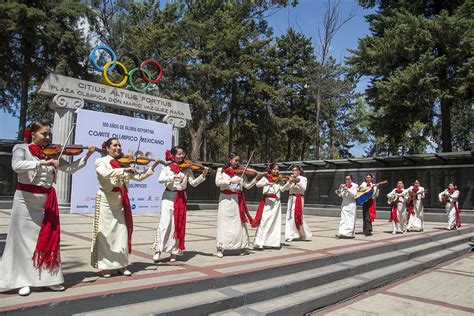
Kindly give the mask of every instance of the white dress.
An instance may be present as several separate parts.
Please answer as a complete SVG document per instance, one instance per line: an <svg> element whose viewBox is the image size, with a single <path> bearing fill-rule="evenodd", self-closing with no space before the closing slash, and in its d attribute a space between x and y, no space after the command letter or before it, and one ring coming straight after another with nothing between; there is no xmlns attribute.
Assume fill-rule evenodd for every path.
<svg viewBox="0 0 474 316"><path fill-rule="evenodd" d="M0 268L0 289L14 289L26 286L39 287L60 284L64 282L60 264L55 272L41 268L37 270L33 265L32 257L35 250L39 233L42 225L47 194L37 194L24 191L16 190L14 196L9 229ZM12 169L16 172L19 183L28 184L50 188L55 181L56 169L51 166L42 166L39 159L31 154L28 148L28 144L18 144L13 148ZM60 161L59 170L72 174L85 166L85 160L83 158L70 164L65 159Z"/></svg>
<svg viewBox="0 0 474 316"><path fill-rule="evenodd" d="M246 223L242 223L241 221L237 194L226 194L220 193L219 199L218 210L216 248L219 250L235 250L248 248L249 244L249 238ZM242 179L235 174L232 178L224 172L220 167L217 171L215 182L222 192L222 190L228 190L236 192L242 190L241 184L231 184L230 181L234 179ZM244 174L243 179L243 187L248 190L256 184L256 178L249 182Z"/></svg>
<svg viewBox="0 0 474 316"><path fill-rule="evenodd" d="M147 178L153 174L151 167L141 174L132 174L124 172L124 168L119 168L113 169L110 163L114 158L110 156L106 156L97 159L95 163L97 176L99 181L100 187L96 195L96 206L94 220L91 253L91 265L100 270L111 270L123 268L128 266L128 236L121 196L121 192L113 192L113 188L125 186L128 189L129 180L141 181Z"/></svg>
<svg viewBox="0 0 474 316"><path fill-rule="evenodd" d="M292 183L288 182L282 187L282 191L289 190L290 195L288 199L288 203L286 216L285 235L285 239L293 239L310 240L312 236L312 233L303 216L303 223L298 231L295 223L294 214L295 209L296 197L290 194L300 194L304 195L307 186L307 178L303 176L297 176L301 180L297 183ZM302 198L303 210L304 212L304 196Z"/></svg>
<svg viewBox="0 0 474 316"><path fill-rule="evenodd" d="M356 183L352 183L352 185L350 188L340 191L336 191L336 194L340 197L342 197L341 210L341 219L338 234L342 236L349 237L355 237L356 214L357 206L355 200L355 196L358 190L358 186Z"/></svg>
<svg viewBox="0 0 474 316"><path fill-rule="evenodd" d="M257 229L254 245L258 247L268 246L269 247L280 247L281 241L281 190L282 186L280 183L270 182L266 177L262 177L256 184L257 187L263 187L263 194L275 194L277 198L266 197L264 207L260 223Z"/></svg>
<svg viewBox="0 0 474 316"><path fill-rule="evenodd" d="M160 222L156 232L154 243L152 249L158 252L164 252L176 255L182 255L182 250L178 248L178 240L173 238L175 228L174 223L174 201L177 193L174 191L186 190L188 183L194 187L205 181L205 176L202 174L195 179L193 173L189 168L177 174L173 172L169 166L165 166L161 172L158 181L160 183L165 184L167 190L163 194L161 206ZM184 177L182 182L175 180L175 176L179 176Z"/></svg>
<svg viewBox="0 0 474 316"><path fill-rule="evenodd" d="M406 209L406 203L408 199L408 190L403 189L401 193L397 193L395 187L387 196L390 205L390 200L395 199L396 203L398 223L393 220L392 221L393 232L397 233L402 233L405 229L406 218L407 214Z"/></svg>
<svg viewBox="0 0 474 316"><path fill-rule="evenodd" d="M413 190L414 186L410 186L408 190L408 194L416 194L412 202L414 207L414 214L410 214L407 227L407 230L414 231L422 231L424 228L423 214L424 212L423 200L425 197L425 189L421 186L418 187L418 191L415 193Z"/></svg>
<svg viewBox="0 0 474 316"><path fill-rule="evenodd" d="M448 201L445 206L445 210L448 216L448 225L447 229L449 230L457 228L456 227L456 207L458 202L459 196L459 192L460 191L456 190L452 193L449 193L448 189L445 190L439 194L439 199L440 203L442 201L442 197L443 195L447 195L449 196Z"/></svg>

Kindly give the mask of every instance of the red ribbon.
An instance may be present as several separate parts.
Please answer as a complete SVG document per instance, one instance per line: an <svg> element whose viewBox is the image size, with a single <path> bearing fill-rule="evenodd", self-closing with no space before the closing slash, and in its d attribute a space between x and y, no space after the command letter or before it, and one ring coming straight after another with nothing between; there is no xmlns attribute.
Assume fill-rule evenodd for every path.
<svg viewBox="0 0 474 316"><path fill-rule="evenodd" d="M223 168L223 172L232 178L233 176L234 178L235 174L232 168L228 167L224 169Z"/></svg>
<svg viewBox="0 0 474 316"><path fill-rule="evenodd" d="M173 239L178 240L178 248L185 251L185 236L186 224L187 202L187 198L185 190L176 190L176 195L174 201L174 225L175 227ZM166 189L168 192L172 190Z"/></svg>
<svg viewBox="0 0 474 316"><path fill-rule="evenodd" d="M303 223L302 215L303 209L303 204L302 200L303 194L289 194L289 196L295 196L296 199L295 204L294 214L295 224L298 230L300 229L300 227Z"/></svg>
<svg viewBox="0 0 474 316"><path fill-rule="evenodd" d="M41 159L45 159L45 155L43 154L42 149L41 147L35 144L30 144L29 143L28 148L31 154L41 160Z"/></svg>
<svg viewBox="0 0 474 316"><path fill-rule="evenodd" d="M170 167L171 171L177 174L178 173L181 171L179 165L175 163L171 164Z"/></svg>
<svg viewBox="0 0 474 316"><path fill-rule="evenodd" d="M263 195L260 202L258 206L258 209L255 217L253 221L251 224L252 227L257 227L260 223L264 208L266 198L278 198L276 194L263 194Z"/></svg>
<svg viewBox="0 0 474 316"><path fill-rule="evenodd" d="M133 222L133 218L131 210L131 207L129 199L127 190L125 186L121 186L123 187L113 189L113 192L120 192L121 194L122 204L124 211L124 215L125 223L127 228L128 244L128 252L131 253L132 251L132 244ZM114 159L110 161L110 164L114 170L116 168L121 168L120 163L116 160Z"/></svg>
<svg viewBox="0 0 474 316"><path fill-rule="evenodd" d="M452 203L455 209L455 215L456 223L456 227L461 227L460 214L458 207L458 203L456 202L454 202Z"/></svg>
<svg viewBox="0 0 474 316"><path fill-rule="evenodd" d="M38 269L41 267L54 271L60 262L59 254L60 244L60 224L58 203L56 193L54 187L47 188L30 184L17 183L16 189L36 194L48 194L45 205L43 222L39 233L37 239L35 250L32 259L34 267Z"/></svg>
<svg viewBox="0 0 474 316"><path fill-rule="evenodd" d="M414 200L416 199L416 195L415 196L415 198L410 200L408 206L409 206L408 210L407 225L409 222L410 216L415 214L414 209ZM412 190L415 194L417 193L419 189L420 188L414 187L413 186Z"/></svg>
<svg viewBox="0 0 474 316"><path fill-rule="evenodd" d="M244 193L241 191L237 191L237 192L229 190L221 190L222 195L223 194L236 194L238 197L239 211L240 215L241 223L245 223L248 222L253 223L254 220L252 218L248 210L245 199Z"/></svg>
<svg viewBox="0 0 474 316"><path fill-rule="evenodd" d="M168 161L173 161L174 163L175 159L172 155L170 151L171 150L166 150L165 155L165 160Z"/></svg>

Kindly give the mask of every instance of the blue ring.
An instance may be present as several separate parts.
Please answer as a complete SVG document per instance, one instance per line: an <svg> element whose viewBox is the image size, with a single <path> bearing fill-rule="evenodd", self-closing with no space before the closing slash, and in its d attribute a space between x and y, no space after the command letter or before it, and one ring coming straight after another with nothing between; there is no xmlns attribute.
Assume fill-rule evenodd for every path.
<svg viewBox="0 0 474 316"><path fill-rule="evenodd" d="M92 65L97 71L103 72L104 68L98 65L95 59L95 52L100 49L105 50L113 60L113 64L108 68L108 72L112 71L114 68L116 64L117 60L116 56L113 50L109 47L105 45L99 45L92 49L89 58Z"/></svg>

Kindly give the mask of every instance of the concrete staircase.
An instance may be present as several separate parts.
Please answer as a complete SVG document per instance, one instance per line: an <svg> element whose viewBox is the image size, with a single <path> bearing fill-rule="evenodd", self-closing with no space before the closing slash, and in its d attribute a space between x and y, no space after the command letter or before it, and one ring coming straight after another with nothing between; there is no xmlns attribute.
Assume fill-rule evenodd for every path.
<svg viewBox="0 0 474 316"><path fill-rule="evenodd" d="M456 231L448 231L417 239L404 241L394 244L388 244L355 252L346 253L252 272L227 276L210 280L202 280L173 286L161 287L106 297L96 300L69 301L63 310L72 313L81 311L79 315L141 315L145 314L164 315L300 315L332 304L423 270L466 253L471 249L469 242L474 235L474 229L469 227ZM38 306L29 311L36 314L42 311L51 312L61 306L55 308Z"/></svg>

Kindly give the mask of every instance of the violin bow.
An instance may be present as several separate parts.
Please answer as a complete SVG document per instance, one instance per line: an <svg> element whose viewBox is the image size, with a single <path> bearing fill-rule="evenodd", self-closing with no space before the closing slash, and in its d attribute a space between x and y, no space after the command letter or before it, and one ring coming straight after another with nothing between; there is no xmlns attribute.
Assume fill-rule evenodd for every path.
<svg viewBox="0 0 474 316"><path fill-rule="evenodd" d="M243 176L244 176L247 169L252 158L254 154L255 150L253 150L250 156L250 158L249 158L245 167L242 174L242 182L243 180Z"/></svg>
<svg viewBox="0 0 474 316"><path fill-rule="evenodd" d="M57 159L59 160L57 161L59 161L63 154L67 144L68 143L74 129L76 125L76 123L73 123L66 140Z"/></svg>

